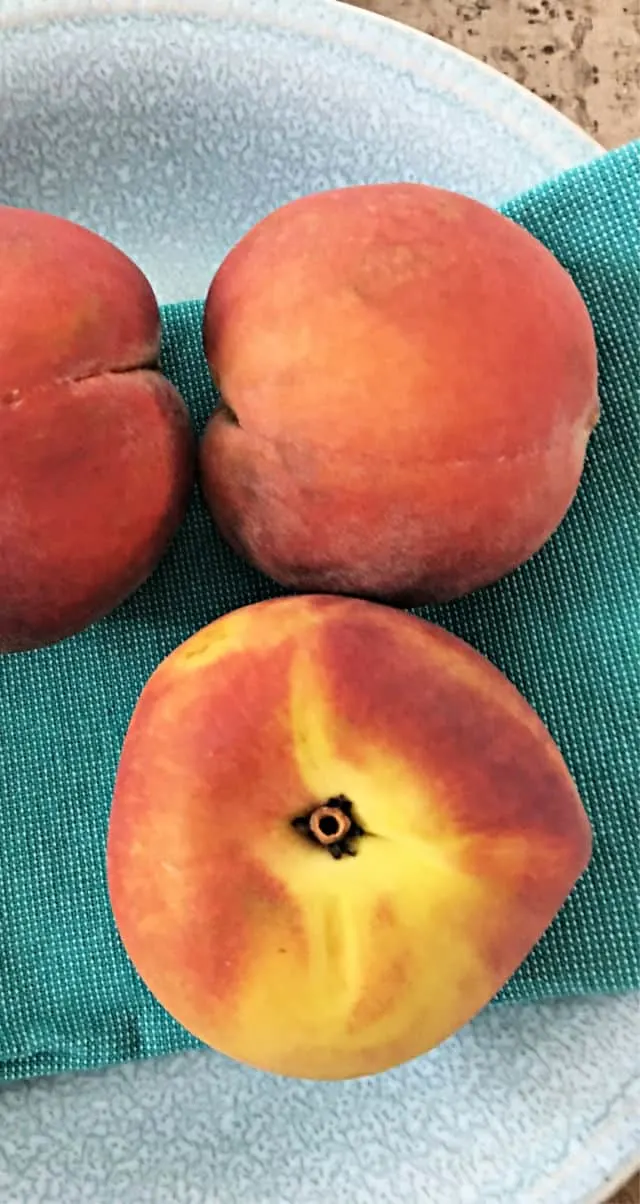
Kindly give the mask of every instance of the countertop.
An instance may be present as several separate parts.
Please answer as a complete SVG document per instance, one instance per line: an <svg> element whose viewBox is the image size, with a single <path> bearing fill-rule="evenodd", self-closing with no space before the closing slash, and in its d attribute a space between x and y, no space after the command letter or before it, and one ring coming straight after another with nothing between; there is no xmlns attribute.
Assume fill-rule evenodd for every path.
<svg viewBox="0 0 640 1204"><path fill-rule="evenodd" d="M640 136L640 0L347 0L355 5L406 22L487 62L548 101L609 149ZM610 1204L640 1204L640 1175L610 1198Z"/></svg>
<svg viewBox="0 0 640 1204"><path fill-rule="evenodd" d="M371 10L410 24L450 43L488 63L548 101L609 149L640 136L640 0L347 0L355 6Z"/></svg>

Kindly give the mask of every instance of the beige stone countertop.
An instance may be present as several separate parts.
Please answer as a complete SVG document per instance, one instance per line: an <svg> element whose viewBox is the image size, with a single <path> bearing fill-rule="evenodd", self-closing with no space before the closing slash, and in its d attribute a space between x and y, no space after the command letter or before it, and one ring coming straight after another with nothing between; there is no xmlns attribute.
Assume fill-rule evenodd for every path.
<svg viewBox="0 0 640 1204"><path fill-rule="evenodd" d="M609 149L640 136L640 0L346 0L354 5L403 21L445 41L495 67L552 104Z"/></svg>
<svg viewBox="0 0 640 1204"><path fill-rule="evenodd" d="M640 137L640 0L346 0L352 4L410 24L469 53L505 73L559 109L608 149ZM640 1204L640 1175L613 1196L609 1204Z"/></svg>

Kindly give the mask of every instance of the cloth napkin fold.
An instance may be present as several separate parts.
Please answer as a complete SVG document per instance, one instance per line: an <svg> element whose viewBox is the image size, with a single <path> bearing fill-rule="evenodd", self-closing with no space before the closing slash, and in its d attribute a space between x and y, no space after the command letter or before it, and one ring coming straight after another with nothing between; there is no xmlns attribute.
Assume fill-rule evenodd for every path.
<svg viewBox="0 0 640 1204"><path fill-rule="evenodd" d="M591 312L599 346L602 418L589 446L588 461L578 497L558 532L533 560L498 585L445 607L418 611L462 636L496 663L524 693L550 729L575 777L594 826L596 847L590 868L539 945L500 994L497 1002L628 991L640 987L638 924L640 760L640 141L562 175L505 205L504 212L546 244L575 279ZM111 616L73 639L45 651L0 658L0 1080L98 1066L197 1046L198 1042L172 1021L142 985L121 947L110 914L104 870L104 848L111 793L121 742L140 689L159 661L193 631L228 610L283 591L239 560L220 540L196 494L183 529L151 580ZM188 302L163 309L163 368L184 395L200 432L215 400L201 348L202 303Z"/></svg>

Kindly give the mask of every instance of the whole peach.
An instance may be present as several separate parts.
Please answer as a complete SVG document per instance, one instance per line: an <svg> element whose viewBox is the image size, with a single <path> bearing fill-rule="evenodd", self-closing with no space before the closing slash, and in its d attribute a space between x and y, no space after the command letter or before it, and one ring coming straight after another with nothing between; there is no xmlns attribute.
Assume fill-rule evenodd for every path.
<svg viewBox="0 0 640 1204"><path fill-rule="evenodd" d="M211 418L201 449L202 478L211 513L232 545L280 583L303 590L352 593L413 604L444 601L499 579L535 553L559 524L578 488L588 437L598 417L595 342L588 312L571 278L545 247L506 217L468 198L421 184L357 186L306 197L280 208L252 229L228 255L214 278L207 299L204 330L206 352L224 403Z"/></svg>
<svg viewBox="0 0 640 1204"><path fill-rule="evenodd" d="M192 485L194 446L187 411L178 393L157 369L160 335L160 313L150 285L136 265L107 241L79 226L49 214L0 207L0 643L0 651L18 651L52 643L79 631L114 608L151 573L184 514Z"/></svg>
<svg viewBox="0 0 640 1204"><path fill-rule="evenodd" d="M547 927L590 859L590 826L561 755L532 709L502 674L460 639L406 614L358 600L322 596L280 599L239 610L203 629L170 655L153 674L140 697L122 751L109 826L108 877L112 908L125 948L146 984L173 1016L204 1041L235 1058L270 1071L310 1078L346 1078L384 1070L431 1049L473 1016L512 974Z"/></svg>

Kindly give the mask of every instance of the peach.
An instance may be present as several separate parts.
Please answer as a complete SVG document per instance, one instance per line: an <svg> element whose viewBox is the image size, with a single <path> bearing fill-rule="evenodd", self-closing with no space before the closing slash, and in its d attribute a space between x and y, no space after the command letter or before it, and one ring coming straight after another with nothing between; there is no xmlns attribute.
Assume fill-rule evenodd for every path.
<svg viewBox="0 0 640 1204"><path fill-rule="evenodd" d="M232 1057L269 1071L309 1078L344 1078L382 1071L431 1049L471 1018L513 973L554 917L590 858L590 826L561 754L535 713L504 676L461 640L410 615L365 601L324 596L273 599L227 615L190 638L161 664L142 691L123 747L109 824L107 867L112 910L127 952L149 989L175 1018L205 1042Z"/></svg>
<svg viewBox="0 0 640 1204"><path fill-rule="evenodd" d="M250 231L228 255L211 284L205 309L205 349L224 403L210 419L201 450L202 481L213 517L233 547L282 584L305 591L352 593L410 604L445 601L497 580L533 555L559 524L578 489L589 434L598 418L595 342L588 311L570 277L545 247L506 217L468 198L423 185L393 184L354 187L301 198L274 212Z"/></svg>
<svg viewBox="0 0 640 1204"><path fill-rule="evenodd" d="M78 631L113 609L151 573L185 513L192 483L194 454L193 438L186 408L177 392L157 369L160 335L159 310L150 284L131 260L101 237L68 221L47 214L0 207L0 611L0 651L18 651L52 643Z"/></svg>

